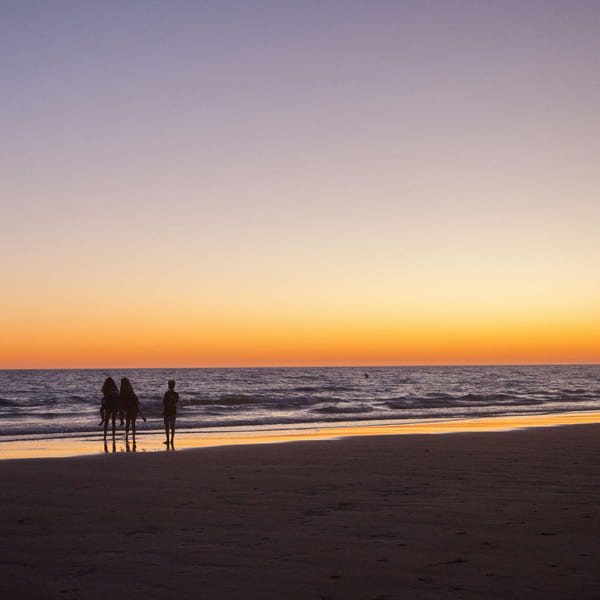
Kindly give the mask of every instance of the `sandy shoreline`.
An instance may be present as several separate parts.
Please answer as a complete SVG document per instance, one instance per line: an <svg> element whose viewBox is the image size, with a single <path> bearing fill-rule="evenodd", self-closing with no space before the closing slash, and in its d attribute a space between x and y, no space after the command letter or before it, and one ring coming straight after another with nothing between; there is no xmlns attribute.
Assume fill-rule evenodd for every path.
<svg viewBox="0 0 600 600"><path fill-rule="evenodd" d="M578 411L580 412L487 417L483 418L446 420L440 419L386 422L382 421L313 425L308 424L254 429L233 428L226 430L212 429L186 430L178 429L176 437L176 450L221 446L327 440L364 436L430 434L503 431L515 429L593 423L600 423L600 411ZM12 440L6 437L0 437L0 459L58 458L96 455L105 453L154 452L165 452L164 431L148 431L141 423L135 446L131 438L126 442L123 428L118 428L114 445L110 432L105 445L101 430L96 434L82 436L56 437Z"/></svg>
<svg viewBox="0 0 600 600"><path fill-rule="evenodd" d="M598 456L600 425L577 425L513 431L446 435L369 436L307 443L215 447L183 452L112 454L63 459L0 461L1 503L0 593L8 598L104 598L108 595L134 598L303 598L328 599L437 598L600 598L600 574L596 566L600 545L600 462Z"/></svg>

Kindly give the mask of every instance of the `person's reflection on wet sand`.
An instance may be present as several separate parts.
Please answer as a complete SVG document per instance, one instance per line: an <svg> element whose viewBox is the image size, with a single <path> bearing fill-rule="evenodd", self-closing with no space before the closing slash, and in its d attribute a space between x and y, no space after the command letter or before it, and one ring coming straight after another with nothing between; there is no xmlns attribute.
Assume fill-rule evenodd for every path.
<svg viewBox="0 0 600 600"><path fill-rule="evenodd" d="M104 444L104 452L107 453L111 453L109 452L115 453L116 451L116 445L115 441L113 441L112 446L112 450L109 450L109 447L107 442L105 439Z"/></svg>

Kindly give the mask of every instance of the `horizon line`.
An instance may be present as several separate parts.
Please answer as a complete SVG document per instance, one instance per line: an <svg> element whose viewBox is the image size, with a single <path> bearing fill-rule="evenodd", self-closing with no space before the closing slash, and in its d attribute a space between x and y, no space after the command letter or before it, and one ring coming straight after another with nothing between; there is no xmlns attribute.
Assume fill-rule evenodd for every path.
<svg viewBox="0 0 600 600"><path fill-rule="evenodd" d="M573 362L553 363L442 363L418 364L373 364L351 365L338 364L322 365L277 365L215 366L132 366L68 367L17 367L5 368L0 366L0 371L47 371L94 370L100 371L113 370L197 370L256 369L313 369L354 368L358 369L381 368L419 368L484 367L554 367L577 366L600 366L600 361L588 363Z"/></svg>

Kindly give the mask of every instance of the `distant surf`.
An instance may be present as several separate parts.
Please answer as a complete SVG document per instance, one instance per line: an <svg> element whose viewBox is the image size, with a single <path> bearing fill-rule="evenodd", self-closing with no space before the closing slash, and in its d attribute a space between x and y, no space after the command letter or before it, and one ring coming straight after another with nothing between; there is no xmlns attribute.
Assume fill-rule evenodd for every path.
<svg viewBox="0 0 600 600"><path fill-rule="evenodd" d="M0 370L0 440L31 439L100 435L99 421L100 389L108 374L117 380L125 376L131 380L149 422L140 426L140 431L162 432L162 398L168 379L176 379L181 401L178 412L178 427L191 431L252 430L366 423L388 423L438 419L468 419L494 416L529 415L600 410L600 365L563 366L387 367L183 369Z"/></svg>

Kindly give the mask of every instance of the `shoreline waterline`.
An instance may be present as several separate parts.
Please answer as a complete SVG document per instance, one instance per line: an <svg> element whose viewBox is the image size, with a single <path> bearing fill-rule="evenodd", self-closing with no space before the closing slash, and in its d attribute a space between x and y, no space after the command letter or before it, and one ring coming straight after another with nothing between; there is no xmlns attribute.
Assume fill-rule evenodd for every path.
<svg viewBox="0 0 600 600"><path fill-rule="evenodd" d="M175 438L175 451L216 447L332 440L354 437L410 435L436 435L452 433L498 432L522 429L600 423L600 411L588 411L527 415L508 415L467 419L431 420L421 420L387 423L375 422L367 424L350 423L318 426L289 425L269 429L185 430L177 431ZM119 429L113 443L110 431L105 444L102 433L80 436L9 440L0 439L0 460L61 458L128 453L156 453L168 450L164 443L164 432L138 430L135 447L131 435L126 443L123 430Z"/></svg>

